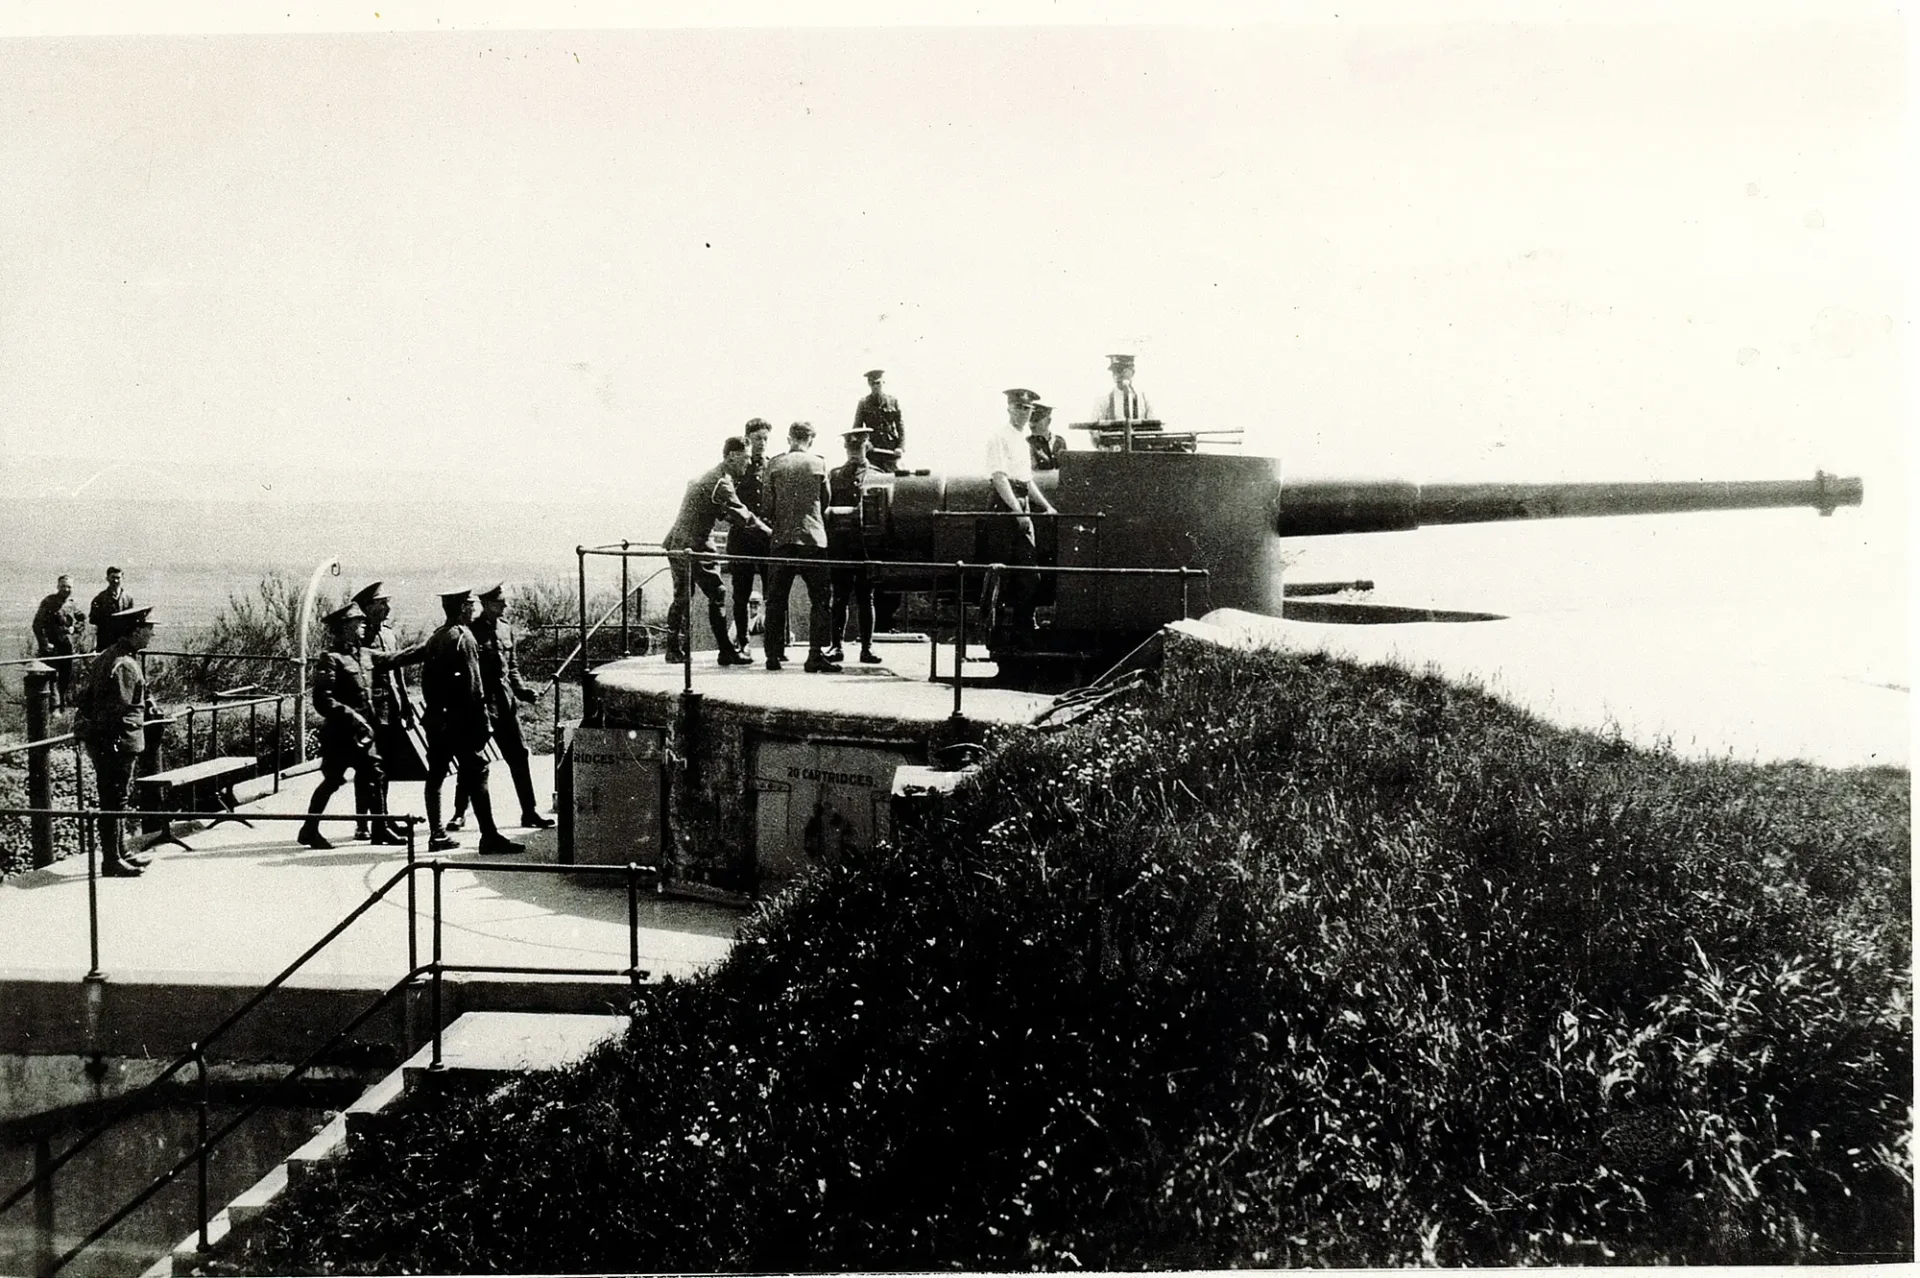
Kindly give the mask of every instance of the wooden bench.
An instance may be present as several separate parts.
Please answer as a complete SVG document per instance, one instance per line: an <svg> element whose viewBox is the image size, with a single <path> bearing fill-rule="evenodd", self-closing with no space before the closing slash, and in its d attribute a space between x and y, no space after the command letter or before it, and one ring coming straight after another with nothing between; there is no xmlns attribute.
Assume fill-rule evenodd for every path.
<svg viewBox="0 0 1920 1278"><path fill-rule="evenodd" d="M257 774L260 764L255 756L219 756L135 779L140 808L152 814L143 818L143 829L160 835L156 842L172 842L184 847L188 846L171 832L171 823L164 814L170 811L207 811L217 807L224 813L209 822L210 826L224 820L236 821L251 828L251 822L236 813L238 805L233 792L234 785Z"/></svg>

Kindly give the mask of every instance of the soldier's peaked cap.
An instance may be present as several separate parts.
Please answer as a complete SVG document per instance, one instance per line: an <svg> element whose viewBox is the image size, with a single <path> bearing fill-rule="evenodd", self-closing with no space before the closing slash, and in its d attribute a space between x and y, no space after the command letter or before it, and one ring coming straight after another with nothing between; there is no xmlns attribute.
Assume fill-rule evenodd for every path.
<svg viewBox="0 0 1920 1278"><path fill-rule="evenodd" d="M126 627L130 627L145 624L153 624L151 619L152 605L124 609L111 614L113 619Z"/></svg>
<svg viewBox="0 0 1920 1278"><path fill-rule="evenodd" d="M438 597L444 602L456 602L470 597L473 593L470 587L453 587L438 592Z"/></svg>
<svg viewBox="0 0 1920 1278"><path fill-rule="evenodd" d="M327 614L324 619L327 624L332 625L365 621L365 615L357 602L349 602Z"/></svg>
<svg viewBox="0 0 1920 1278"><path fill-rule="evenodd" d="M866 371L864 375L865 379L871 381L879 379L884 376L884 370L876 368Z"/></svg>
<svg viewBox="0 0 1920 1278"><path fill-rule="evenodd" d="M1029 389L1023 388L1009 388L1003 392L1011 404L1031 404L1037 401L1038 397L1037 393Z"/></svg>
<svg viewBox="0 0 1920 1278"><path fill-rule="evenodd" d="M1110 354L1108 357L1110 368L1125 367L1133 367L1136 361L1134 356L1130 354Z"/></svg>
<svg viewBox="0 0 1920 1278"><path fill-rule="evenodd" d="M503 597L504 593L504 583L496 583L483 590L477 592L477 598L484 600Z"/></svg>
<svg viewBox="0 0 1920 1278"><path fill-rule="evenodd" d="M373 602L390 598L383 590L384 582L377 580L369 583L353 594L352 599L363 607Z"/></svg>

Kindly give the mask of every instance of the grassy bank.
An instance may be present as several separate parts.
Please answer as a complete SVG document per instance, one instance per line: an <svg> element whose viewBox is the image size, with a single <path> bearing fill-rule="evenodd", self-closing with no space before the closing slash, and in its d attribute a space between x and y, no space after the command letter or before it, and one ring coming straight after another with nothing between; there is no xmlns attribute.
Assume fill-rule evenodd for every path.
<svg viewBox="0 0 1920 1278"><path fill-rule="evenodd" d="M249 1272L1166 1267L1888 1259L1911 1256L1908 774L1694 763L1552 728L1441 681L1313 659L1217 655L1174 686L1056 737L1015 736L935 829L820 875L767 909L712 978L661 990L625 1040L580 1068L421 1108L272 1214L244 1264Z"/></svg>

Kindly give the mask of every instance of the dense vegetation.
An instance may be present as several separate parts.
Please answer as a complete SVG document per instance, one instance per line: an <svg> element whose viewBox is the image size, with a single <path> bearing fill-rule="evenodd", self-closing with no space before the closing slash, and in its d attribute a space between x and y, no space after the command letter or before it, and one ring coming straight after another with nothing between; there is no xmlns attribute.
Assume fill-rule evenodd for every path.
<svg viewBox="0 0 1920 1278"><path fill-rule="evenodd" d="M659 989L623 1041L582 1066L473 1097L426 1100L269 1216L243 1263L252 1272L1162 1267L1911 1259L1908 774L1692 762L1542 725L1490 699L1431 679L1307 658L1208 656L1171 686L1054 737L1017 734L933 828L819 875L757 916L728 961L706 980Z"/></svg>

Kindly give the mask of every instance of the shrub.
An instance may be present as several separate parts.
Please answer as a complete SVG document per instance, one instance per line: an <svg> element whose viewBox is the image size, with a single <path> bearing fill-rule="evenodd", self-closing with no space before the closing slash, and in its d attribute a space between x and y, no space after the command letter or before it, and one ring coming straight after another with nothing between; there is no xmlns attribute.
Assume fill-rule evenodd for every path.
<svg viewBox="0 0 1920 1278"><path fill-rule="evenodd" d="M623 1043L573 1071L524 1079L488 1098L431 1103L271 1217L247 1263L271 1270L1071 1268L1912 1259L1909 829L1906 773L1683 762L1614 740L1550 729L1486 697L1428 678L1318 659L1224 654L1203 658L1172 687L1050 738L1017 732L929 830L830 867L762 910L710 979L656 991Z"/></svg>

